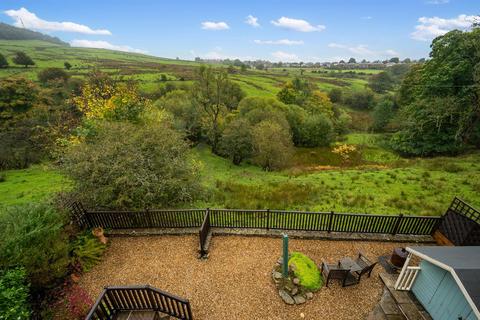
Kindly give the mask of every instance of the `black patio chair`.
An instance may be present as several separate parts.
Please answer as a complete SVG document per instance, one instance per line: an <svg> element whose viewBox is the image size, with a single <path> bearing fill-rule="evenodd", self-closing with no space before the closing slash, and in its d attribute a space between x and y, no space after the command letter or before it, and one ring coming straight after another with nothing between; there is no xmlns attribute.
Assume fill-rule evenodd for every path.
<svg viewBox="0 0 480 320"><path fill-rule="evenodd" d="M357 278L351 273L349 269L343 269L338 262L338 264L327 264L322 258L321 269L321 273L324 278L326 287L328 287L328 282L329 284L330 279L336 279L341 280L342 287L353 285L358 283Z"/></svg>
<svg viewBox="0 0 480 320"><path fill-rule="evenodd" d="M363 270L357 271L354 272L356 273L358 282L360 282L361 278L364 274L367 274L369 278L370 277L373 270L373 269L378 262L378 261L373 263L361 252L359 252L358 256L355 261L362 269Z"/></svg>

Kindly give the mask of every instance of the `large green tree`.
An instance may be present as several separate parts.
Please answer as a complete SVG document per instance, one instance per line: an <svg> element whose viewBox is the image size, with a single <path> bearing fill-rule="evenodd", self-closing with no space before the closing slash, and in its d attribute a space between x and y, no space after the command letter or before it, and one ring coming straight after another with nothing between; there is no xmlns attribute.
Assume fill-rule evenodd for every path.
<svg viewBox="0 0 480 320"><path fill-rule="evenodd" d="M154 121L140 124L134 124L127 122L117 122L99 121L96 128L97 134L77 145L73 145L66 154L64 159L65 171L75 183L75 193L80 200L90 206L125 209L139 209L161 207L170 207L183 203L187 203L197 198L201 189L201 184L195 162L190 156L188 144L184 140L182 135L165 122Z"/></svg>
<svg viewBox="0 0 480 320"><path fill-rule="evenodd" d="M421 65L412 68L404 80L399 95L399 100L401 104L402 128L392 139L392 147L406 154L421 155L428 155L458 152L469 144L480 145L480 28L473 28L473 30L464 32L456 30L450 32L433 40L431 47L430 60Z"/></svg>
<svg viewBox="0 0 480 320"><path fill-rule="evenodd" d="M18 52L16 52L16 53L12 60L15 64L24 66L26 68L31 65L35 65L35 63L32 58L25 53L20 51Z"/></svg>
<svg viewBox="0 0 480 320"><path fill-rule="evenodd" d="M198 71L197 76L198 77L192 88L192 100L195 106L201 109L205 120L207 134L214 153L218 153L218 148L219 140L221 135L223 119L229 110L234 110L244 95L238 85L229 80L227 72L223 69L215 69L211 67L201 66Z"/></svg>

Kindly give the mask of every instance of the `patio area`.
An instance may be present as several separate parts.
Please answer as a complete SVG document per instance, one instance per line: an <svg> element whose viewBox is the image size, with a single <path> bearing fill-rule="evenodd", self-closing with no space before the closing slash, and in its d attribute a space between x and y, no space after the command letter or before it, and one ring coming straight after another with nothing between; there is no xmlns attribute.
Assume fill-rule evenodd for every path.
<svg viewBox="0 0 480 320"><path fill-rule="evenodd" d="M323 287L314 296L313 300L298 306L287 306L279 297L270 274L273 266L281 255L282 242L279 238L229 236L216 236L210 247L211 256L206 260L195 259L198 236L153 236L151 237L122 237L112 238L102 262L82 277L80 284L95 300L106 285L123 285L148 284L173 294L190 300L194 319L352 319L364 319L375 306L382 295L383 284L378 275L383 269L379 264L374 269L371 278L364 277L358 285L342 288L337 280L329 284L329 288ZM361 251L372 260L376 261L379 256L390 254L395 247L409 245L405 243L393 243L357 241L339 241L290 239L290 252L301 251L320 265L322 259L333 263L346 256L354 257Z"/></svg>

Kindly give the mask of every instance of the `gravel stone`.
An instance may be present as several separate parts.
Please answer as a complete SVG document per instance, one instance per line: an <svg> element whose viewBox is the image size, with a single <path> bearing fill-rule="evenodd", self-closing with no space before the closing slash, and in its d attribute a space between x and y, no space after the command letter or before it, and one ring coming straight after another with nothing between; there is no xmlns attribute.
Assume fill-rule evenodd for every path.
<svg viewBox="0 0 480 320"><path fill-rule="evenodd" d="M303 312L307 320L325 319L364 320L380 299L384 287L378 275L383 268L376 266L370 278L363 276L360 284L343 288L338 281L331 281L328 288L322 287L311 301L294 307L285 304L278 296L278 290L272 280L271 271L281 251L282 245L281 239L268 237L222 236L214 236L209 249L210 257L206 260L197 260L198 235L169 235L163 236L110 237L110 243L99 263L81 277L79 285L86 290L94 302L105 286L147 284L183 298L190 299L194 320L253 319L283 320L288 319L299 319L299 314ZM390 254L395 247L414 245L406 243L363 241L313 240L291 238L289 244L290 252L298 251L308 255L315 263L320 264L322 258L329 263L335 263L341 258L347 256L354 258L361 249L369 259L375 260L380 256Z"/></svg>
<svg viewBox="0 0 480 320"><path fill-rule="evenodd" d="M295 300L284 290L279 290L279 294L282 299L286 304L291 305L295 304Z"/></svg>
<svg viewBox="0 0 480 320"><path fill-rule="evenodd" d="M306 302L306 300L303 296L299 295L295 295L293 298L295 302L295 304L302 304Z"/></svg>

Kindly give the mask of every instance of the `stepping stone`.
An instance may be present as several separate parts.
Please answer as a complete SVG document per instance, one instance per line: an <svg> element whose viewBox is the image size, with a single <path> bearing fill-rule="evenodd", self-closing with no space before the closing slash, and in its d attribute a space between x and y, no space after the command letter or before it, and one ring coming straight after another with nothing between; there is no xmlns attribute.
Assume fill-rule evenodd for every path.
<svg viewBox="0 0 480 320"><path fill-rule="evenodd" d="M279 294L283 301L287 304L291 305L295 304L295 300L284 290L279 290Z"/></svg>
<svg viewBox="0 0 480 320"><path fill-rule="evenodd" d="M295 304L302 304L306 302L306 300L303 296L299 295L295 295L293 298L295 302Z"/></svg>

